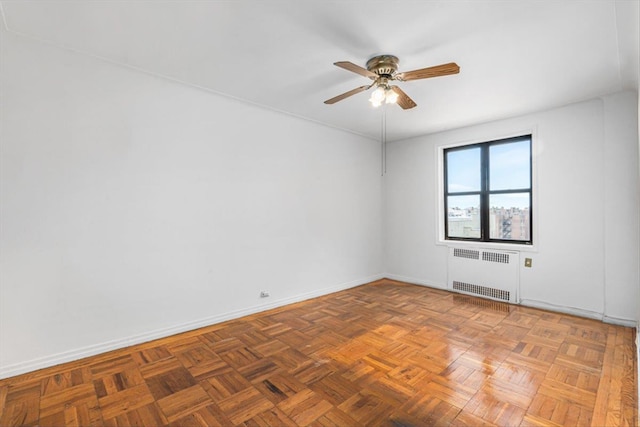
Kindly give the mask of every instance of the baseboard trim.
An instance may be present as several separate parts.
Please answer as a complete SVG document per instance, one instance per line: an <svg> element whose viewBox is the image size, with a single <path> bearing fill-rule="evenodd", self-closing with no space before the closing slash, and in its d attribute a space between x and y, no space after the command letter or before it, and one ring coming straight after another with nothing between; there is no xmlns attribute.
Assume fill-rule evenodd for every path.
<svg viewBox="0 0 640 427"><path fill-rule="evenodd" d="M46 368L78 360L110 351L116 350L166 337L249 315L337 292L385 278L384 274L378 274L301 294L242 309L232 311L177 325L102 343L88 346L52 355L42 357L23 362L0 367L0 380Z"/></svg>
<svg viewBox="0 0 640 427"><path fill-rule="evenodd" d="M615 325L627 327L636 328L637 324L636 320L631 320L627 319L604 315L602 319L603 322Z"/></svg>
<svg viewBox="0 0 640 427"><path fill-rule="evenodd" d="M524 306L568 314L586 318L589 318L602 321L603 319L603 314L601 313L591 311L572 307L558 305L546 302L535 300L525 299L521 299L520 304Z"/></svg>
<svg viewBox="0 0 640 427"><path fill-rule="evenodd" d="M601 321L605 323L632 328L637 326L637 322L634 320L605 315L602 313L571 307L557 305L536 300L523 299L520 303L521 305L526 306L573 315L581 317L589 318Z"/></svg>
<svg viewBox="0 0 640 427"><path fill-rule="evenodd" d="M406 276L391 274L388 273L383 276L389 279L408 283L418 285L425 286L437 289L447 290L446 285L438 284L420 279Z"/></svg>

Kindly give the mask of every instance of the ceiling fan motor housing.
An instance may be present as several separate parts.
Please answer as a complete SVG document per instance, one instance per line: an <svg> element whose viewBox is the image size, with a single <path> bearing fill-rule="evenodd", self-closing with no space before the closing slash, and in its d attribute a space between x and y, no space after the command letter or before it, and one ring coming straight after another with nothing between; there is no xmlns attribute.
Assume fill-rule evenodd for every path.
<svg viewBox="0 0 640 427"><path fill-rule="evenodd" d="M391 77L397 72L399 62L398 58L392 55L380 55L372 58L368 60L366 65L368 71L372 72L378 75L378 76Z"/></svg>

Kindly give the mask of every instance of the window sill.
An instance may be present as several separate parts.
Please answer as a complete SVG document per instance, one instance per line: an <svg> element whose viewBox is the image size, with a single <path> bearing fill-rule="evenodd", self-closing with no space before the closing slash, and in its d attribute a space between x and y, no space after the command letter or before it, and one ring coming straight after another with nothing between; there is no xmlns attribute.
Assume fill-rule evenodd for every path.
<svg viewBox="0 0 640 427"><path fill-rule="evenodd" d="M487 242L464 241L439 239L436 243L436 245L456 248L477 248L501 250L506 251L529 252L538 252L536 245L509 243Z"/></svg>

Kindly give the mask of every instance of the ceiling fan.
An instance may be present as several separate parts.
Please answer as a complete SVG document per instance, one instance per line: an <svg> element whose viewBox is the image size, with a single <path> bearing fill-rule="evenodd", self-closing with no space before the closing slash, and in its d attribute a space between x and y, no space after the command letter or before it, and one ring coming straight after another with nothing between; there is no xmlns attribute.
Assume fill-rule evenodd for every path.
<svg viewBox="0 0 640 427"><path fill-rule="evenodd" d="M449 63L406 72L397 72L399 60L395 55L379 55L367 60L366 69L348 61L335 62L334 65L369 78L373 80L373 84L361 86L325 101L324 104L333 104L346 98L376 86L369 100L375 107L380 106L383 102L390 103L397 103L401 108L406 109L414 108L417 104L398 86L389 84L392 80L403 81L408 81L449 75L459 73L459 66L455 63Z"/></svg>

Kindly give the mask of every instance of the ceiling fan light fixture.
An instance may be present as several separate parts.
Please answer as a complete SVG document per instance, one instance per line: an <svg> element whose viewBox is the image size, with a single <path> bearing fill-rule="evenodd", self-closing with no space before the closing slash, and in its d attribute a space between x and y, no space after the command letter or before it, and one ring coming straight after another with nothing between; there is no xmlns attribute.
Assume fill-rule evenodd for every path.
<svg viewBox="0 0 640 427"><path fill-rule="evenodd" d="M368 100L376 107L382 104L386 97L385 90L383 87L379 86L372 92L370 99Z"/></svg>
<svg viewBox="0 0 640 427"><path fill-rule="evenodd" d="M378 107L382 105L382 103L391 104L396 103L398 99L398 94L387 85L379 85L374 91L371 95L369 101L374 107Z"/></svg>
<svg viewBox="0 0 640 427"><path fill-rule="evenodd" d="M387 88L385 92L385 100L387 104L393 104L397 102L398 98L398 94L393 90L391 88Z"/></svg>

